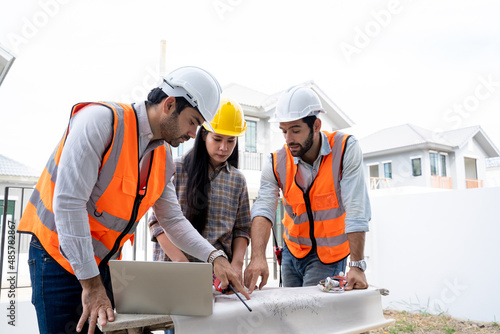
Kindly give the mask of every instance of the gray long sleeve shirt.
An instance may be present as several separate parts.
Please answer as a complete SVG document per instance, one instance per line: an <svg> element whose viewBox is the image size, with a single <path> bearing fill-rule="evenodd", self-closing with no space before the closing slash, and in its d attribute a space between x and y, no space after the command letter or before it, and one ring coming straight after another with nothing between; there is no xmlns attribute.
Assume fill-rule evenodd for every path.
<svg viewBox="0 0 500 334"><path fill-rule="evenodd" d="M112 113L108 108L98 105L89 105L79 112L70 120L70 128L61 157L58 168L57 181L55 186L53 207L60 246L71 265L78 279L87 279L100 275L94 256L89 222L86 204L95 186L101 165L103 153L112 139L113 119ZM154 205L155 212L159 222L172 238L172 242L186 252L202 260L207 260L210 253L216 249L200 235L183 215L177 199L173 182L169 179L161 196ZM153 137L144 102L133 104L137 113L139 132L139 158L141 159L155 148L163 144L163 140L151 141Z"/></svg>

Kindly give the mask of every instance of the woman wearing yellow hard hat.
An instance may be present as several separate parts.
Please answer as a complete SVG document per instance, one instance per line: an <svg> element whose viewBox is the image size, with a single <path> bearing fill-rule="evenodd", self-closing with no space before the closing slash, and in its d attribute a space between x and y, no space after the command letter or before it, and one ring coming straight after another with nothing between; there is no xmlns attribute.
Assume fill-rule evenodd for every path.
<svg viewBox="0 0 500 334"><path fill-rule="evenodd" d="M213 132L204 125L198 130L193 148L183 157L176 160L175 184L178 198L185 216L200 233L216 248L224 252L241 279L244 255L250 238L250 228L251 224L249 200L245 177L242 172L238 170L238 137L242 136L246 130L246 124L241 106L234 100L226 98L221 100L221 105L211 124ZM149 226L154 242L153 255L154 261L168 261L183 262L200 260L184 253L172 244L157 221L153 214Z"/></svg>

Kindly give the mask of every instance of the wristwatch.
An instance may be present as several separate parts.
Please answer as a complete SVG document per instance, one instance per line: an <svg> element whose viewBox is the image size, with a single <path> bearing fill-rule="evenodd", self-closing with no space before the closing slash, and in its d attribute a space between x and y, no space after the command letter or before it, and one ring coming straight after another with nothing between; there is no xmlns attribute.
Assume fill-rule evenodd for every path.
<svg viewBox="0 0 500 334"><path fill-rule="evenodd" d="M208 263L213 264L214 260L217 258L221 256L228 260L228 258L224 251L222 250L217 250L213 252L212 253L208 259Z"/></svg>
<svg viewBox="0 0 500 334"><path fill-rule="evenodd" d="M364 272L366 269L366 264L365 260L362 260L358 261L353 261L349 262L349 266L352 267L356 267L360 269L360 270Z"/></svg>

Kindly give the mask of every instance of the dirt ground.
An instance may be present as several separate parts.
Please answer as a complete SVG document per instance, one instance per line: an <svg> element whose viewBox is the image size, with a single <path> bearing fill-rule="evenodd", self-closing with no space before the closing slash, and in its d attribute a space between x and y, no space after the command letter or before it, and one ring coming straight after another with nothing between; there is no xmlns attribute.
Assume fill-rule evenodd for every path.
<svg viewBox="0 0 500 334"><path fill-rule="evenodd" d="M486 323L473 321L469 321L452 318L446 315L433 315L422 313L409 313L404 311L384 310L385 318L397 320L394 323L381 329L368 332L371 334L409 333L500 333L500 323L496 322Z"/></svg>

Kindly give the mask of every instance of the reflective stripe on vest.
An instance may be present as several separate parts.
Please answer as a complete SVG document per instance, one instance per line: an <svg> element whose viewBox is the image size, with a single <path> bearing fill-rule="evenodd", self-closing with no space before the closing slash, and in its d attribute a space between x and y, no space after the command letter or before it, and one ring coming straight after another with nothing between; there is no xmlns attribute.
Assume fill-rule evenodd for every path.
<svg viewBox="0 0 500 334"><path fill-rule="evenodd" d="M281 149L273 153L273 166L276 178L282 191L285 212L283 220L284 229L283 236L289 250L297 258L304 258L316 245L318 256L323 263L331 263L341 260L349 254L349 245L345 229L345 211L341 201L340 184L342 160L345 144L349 136L339 132L331 133L325 133L332 149L331 154L323 156L318 173L308 192L304 192L295 182L297 167L294 163L294 159L286 145ZM314 236L309 235L314 230Z"/></svg>
<svg viewBox="0 0 500 334"><path fill-rule="evenodd" d="M151 153L151 161L144 195L139 195L139 175L138 130L137 117L131 105L101 102L77 104L72 109L71 117L90 104L96 104L109 108L113 115L113 132L111 142L103 157L96 184L86 205L89 221L95 258L98 266L103 259L117 258L124 243L131 238L140 219L162 194L166 183L175 172L175 168L170 151L165 145L158 146ZM55 185L57 181L58 166L70 126L46 165L20 221L18 231L32 233L37 236L45 250L63 267L72 274L74 273L69 263L64 256L59 244L52 205Z"/></svg>

